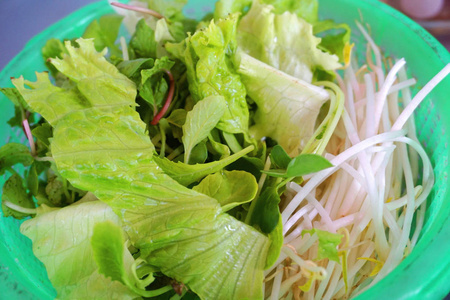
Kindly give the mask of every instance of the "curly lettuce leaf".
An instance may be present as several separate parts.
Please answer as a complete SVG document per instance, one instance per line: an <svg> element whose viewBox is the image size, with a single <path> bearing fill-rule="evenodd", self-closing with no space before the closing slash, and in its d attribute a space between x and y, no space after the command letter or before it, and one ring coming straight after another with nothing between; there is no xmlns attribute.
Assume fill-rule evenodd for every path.
<svg viewBox="0 0 450 300"><path fill-rule="evenodd" d="M250 226L238 221L222 211L219 204L215 199L184 187L164 173L153 159L153 146L145 133L145 124L141 122L137 113L129 107L122 108L94 108L87 110L74 112L60 121L55 129L52 146L54 159L61 174L75 186L90 191L113 208L120 217L133 245L140 249L141 257L151 265L157 267L166 275L182 282L204 299L257 299L262 297L263 270L269 243L268 239Z"/></svg>
<svg viewBox="0 0 450 300"><path fill-rule="evenodd" d="M252 5L252 0L221 0L216 2L215 7L214 14L214 18L217 20L222 18L226 18L229 15L238 12L243 13L245 9Z"/></svg>
<svg viewBox="0 0 450 300"><path fill-rule="evenodd" d="M335 55L324 52L318 47L322 39L313 36L313 26L304 20L289 12L286 12L281 15L277 15L273 12L273 6L262 4L255 0L250 10L241 20L238 27L238 43L240 48L248 54L257 59L262 61L279 70L292 76L303 80L307 82L312 82L314 70L318 69L328 71L337 69L341 66L338 62L339 58Z"/></svg>
<svg viewBox="0 0 450 300"><path fill-rule="evenodd" d="M134 299L139 296L121 283L110 279L99 273L99 269L95 261L94 254L91 247L91 239L95 225L104 221L109 221L117 225L121 224L120 219L107 204L99 201L93 201L72 205L64 208L50 210L24 222L20 228L21 233L31 239L33 243L33 252L39 260L43 262L47 270L48 276L60 299ZM125 263L129 269L134 260L128 250L122 253Z"/></svg>
<svg viewBox="0 0 450 300"><path fill-rule="evenodd" d="M185 42L175 47L171 47L179 54L186 65L189 84L189 89L194 100L197 102L209 96L223 96L227 103L227 108L216 128L229 133L242 133L247 134L249 118L249 112L246 100L246 93L245 88L239 76L232 65L233 56L236 50L236 31L238 19L238 15L233 15L228 18L223 20L219 20L217 23L211 22L208 27L187 38ZM185 44L184 52L181 50L184 46Z"/></svg>
<svg viewBox="0 0 450 300"><path fill-rule="evenodd" d="M238 70L245 85L248 94L257 105L257 109L254 116L255 124L250 131L253 136L258 139L268 136L277 141L286 151L291 156L297 156L312 136L318 115L321 107L329 97L328 92L320 87L312 85L306 82L288 75L242 52L240 58L240 65Z"/></svg>
<svg viewBox="0 0 450 300"><path fill-rule="evenodd" d="M30 107L35 111L39 113L53 126L64 116L73 111L80 110L91 107L106 107L130 105L135 105L136 89L135 84L124 75L119 72L116 67L107 61L104 56L105 52L98 52L95 50L93 40L78 39L79 48L75 48L67 41L65 45L69 54L64 54L62 59L57 58L51 59L51 63L62 73L71 79L75 83L67 87L62 88L54 86L50 81L48 73L36 73L37 78L36 82L25 81L22 77L11 80L19 92ZM31 89L24 87L29 86Z"/></svg>
<svg viewBox="0 0 450 300"><path fill-rule="evenodd" d="M294 14L303 19L309 23L315 23L318 19L318 14L319 4L318 0L264 0L261 2L272 5L276 14L282 14L287 11Z"/></svg>

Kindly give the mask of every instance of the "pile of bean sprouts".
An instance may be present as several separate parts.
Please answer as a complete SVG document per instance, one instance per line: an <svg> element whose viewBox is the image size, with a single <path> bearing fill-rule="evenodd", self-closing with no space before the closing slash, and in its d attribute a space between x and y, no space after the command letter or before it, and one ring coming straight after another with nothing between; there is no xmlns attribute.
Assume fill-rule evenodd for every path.
<svg viewBox="0 0 450 300"><path fill-rule="evenodd" d="M284 242L279 259L265 274L265 299L330 299L350 297L367 289L389 273L411 252L418 240L424 221L426 201L434 183L433 169L429 159L416 137L413 113L420 103L430 92L450 71L449 64L412 98L410 88L417 82L406 75L404 58L394 61L383 57L380 50L363 27L357 24L367 42L366 64L357 67L357 59L353 59L341 76L337 75L337 80L345 98L344 111L337 127L326 149L325 156L334 166L307 177L302 185L292 182L288 184L280 205L282 215ZM340 263L326 259L317 260L318 234L302 234L303 230L307 230L314 228L344 235L338 248L340 255ZM309 281L312 287L301 289Z"/></svg>

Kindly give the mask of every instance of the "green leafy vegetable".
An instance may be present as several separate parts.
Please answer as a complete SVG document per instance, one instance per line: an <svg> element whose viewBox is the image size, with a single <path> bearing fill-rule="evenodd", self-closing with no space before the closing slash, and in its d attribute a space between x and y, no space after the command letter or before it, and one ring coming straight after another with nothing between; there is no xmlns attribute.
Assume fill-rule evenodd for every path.
<svg viewBox="0 0 450 300"><path fill-rule="evenodd" d="M15 173L7 179L3 187L2 196L2 204L3 216L7 217L12 216L17 219L21 219L26 217L33 213L35 206L31 197L27 192L23 184L23 180L21 176Z"/></svg>
<svg viewBox="0 0 450 300"><path fill-rule="evenodd" d="M241 75L249 96L254 100L258 107L254 116L255 124L251 129L251 133L258 139L268 136L277 141L279 145L283 147L290 156L295 156L299 154L302 148L312 136L318 115L323 104L329 97L329 93L322 88L315 86L296 78L292 77L253 58L245 53L241 53L240 65L238 71Z"/></svg>
<svg viewBox="0 0 450 300"><path fill-rule="evenodd" d="M247 172L241 171L223 171L209 175L202 180L199 185L196 186L192 189L209 196L217 200L222 207L222 211L227 211L237 206L250 201L253 200L256 195L258 189L258 185L254 176Z"/></svg>
<svg viewBox="0 0 450 300"><path fill-rule="evenodd" d="M254 205L254 209L249 211L250 219L250 224L256 225L260 228L262 232L268 234L272 232L276 227L281 217L280 211L278 205L281 200L276 187L270 186L263 189L263 190L257 199Z"/></svg>
<svg viewBox="0 0 450 300"><path fill-rule="evenodd" d="M278 259L284 242L283 233L283 228L282 221L281 217L280 217L276 226L268 235L268 237L271 243L269 248L265 267L266 269L272 266Z"/></svg>
<svg viewBox="0 0 450 300"><path fill-rule="evenodd" d="M217 128L229 133L242 133L247 134L249 118L249 113L246 98L246 92L239 76L232 66L232 59L237 47L236 40L237 15L233 15L226 19L217 21L217 23L211 22L206 30L198 31L179 46L186 45L182 58L186 64L189 89L193 98L196 102L200 101L209 96L223 96L227 103L227 108L218 125Z"/></svg>
<svg viewBox="0 0 450 300"><path fill-rule="evenodd" d="M94 45L92 40L77 39L80 48L73 48L68 41L65 46L70 54L61 59L52 59L51 62L59 71L67 76L75 82L77 88L63 88L55 87L51 82L47 73L37 73L37 82L26 81L21 77L12 81L30 107L39 113L53 126L66 114L75 110L81 110L92 106L105 107L114 106L131 105L135 105L136 89L134 83L121 73L103 57L104 53L99 53L95 51ZM27 84L31 89L24 88Z"/></svg>
<svg viewBox="0 0 450 300"><path fill-rule="evenodd" d="M315 35L319 34L323 34L324 32L337 31L337 33L333 34L327 34L323 36L319 46L330 53L337 55L342 63L347 63L345 55L346 46L350 46L351 29L348 24L343 24L345 23L338 24L331 20L325 20L315 23L313 30Z"/></svg>
<svg viewBox="0 0 450 300"><path fill-rule="evenodd" d="M163 171L176 181L185 186L187 186L199 180L208 175L219 171L237 160L252 151L255 147L250 146L232 155L217 161L202 164L192 165L187 164L180 162L176 162L171 161L166 158L160 159L162 158L154 157L155 161Z"/></svg>
<svg viewBox="0 0 450 300"><path fill-rule="evenodd" d="M154 297L164 293L172 289L172 287L168 286L152 291L146 291L145 286L147 286L155 280L152 273L147 274L145 280L139 280L140 282L144 282L144 287L140 289L136 286L137 282L131 270L134 260L128 250L124 248L125 240L123 236L123 229L113 222L108 220L97 224L93 227L93 233L91 239L91 243L94 259L99 268L98 272L108 278L108 276L111 280L120 282L128 287L137 294L146 297Z"/></svg>
<svg viewBox="0 0 450 300"><path fill-rule="evenodd" d="M33 162L33 158L28 147L22 144L14 143L6 144L0 148L0 175L4 174L5 170L6 170L17 164L21 164L25 166L29 166Z"/></svg>
<svg viewBox="0 0 450 300"><path fill-rule="evenodd" d="M21 232L33 241L33 252L46 266L48 276L58 294L58 298L65 299L133 299L138 296L121 283L110 279L99 273L99 269L95 261L91 245L91 239L95 225L104 221L108 221L120 226L120 220L109 206L99 201L93 201L72 205L64 208L51 210L45 213L39 214L35 218L25 221L20 227ZM128 262L128 268L133 261L129 253Z"/></svg>
<svg viewBox="0 0 450 300"><path fill-rule="evenodd" d="M313 35L313 28L311 24L291 13L287 12L282 15L275 15L272 11L272 6L262 4L255 0L250 10L242 19L238 28L238 42L241 49L253 57L285 73L308 82L312 81L314 71L318 68L324 70L333 70L339 67L338 57L322 51L318 46L321 40Z"/></svg>
<svg viewBox="0 0 450 300"><path fill-rule="evenodd" d="M215 7L214 14L214 18L217 20L222 18L226 18L229 14L232 14L237 12L241 12L241 13L252 4L252 0L221 0L216 2Z"/></svg>
<svg viewBox="0 0 450 300"><path fill-rule="evenodd" d="M314 228L310 230L303 230L301 235L303 236L304 234L309 233L310 235L317 234L319 242L318 252L317 259L320 260L326 258L335 261L339 263L340 262L337 247L341 242L341 241L344 236L340 234L336 234L326 231Z"/></svg>
<svg viewBox="0 0 450 300"><path fill-rule="evenodd" d="M61 40L54 38L48 40L42 49L42 54L46 67L49 68L50 72L51 72L52 76L56 76L58 72L58 70L50 63L49 59L54 58L62 58L62 55L68 53L66 48Z"/></svg>
<svg viewBox="0 0 450 300"><path fill-rule="evenodd" d="M329 161L321 156L313 154L303 154L294 158L289 164L287 168L287 177L296 177L314 173L333 166Z"/></svg>
<svg viewBox="0 0 450 300"><path fill-rule="evenodd" d="M155 33L153 29L146 23L145 19L140 19L136 26L136 30L133 35L130 41L129 46L129 51L133 54L132 58L156 58L157 43L155 40Z"/></svg>
<svg viewBox="0 0 450 300"><path fill-rule="evenodd" d="M290 12L295 14L309 23L313 23L317 22L318 18L318 12L319 4L318 0L264 0L261 2L272 5L275 7L274 12L277 14L282 14L285 12Z"/></svg>
<svg viewBox="0 0 450 300"><path fill-rule="evenodd" d="M216 200L182 186L161 171L153 159L152 145L144 132L145 126L133 110L126 107L109 110L96 108L83 111L76 111L59 122L55 129L53 143L53 156L62 175L70 180L73 185L79 188L92 191L99 199L106 202L120 215L132 243L140 249L142 257L150 264L159 268L165 274L186 284L201 297L218 299L227 298L260 298L262 291L263 268L266 254L269 244L267 238L252 228L223 213ZM226 296L220 293L221 288L232 292ZM114 176L114 174L126 174L126 176ZM77 144L76 155L72 152Z"/></svg>
<svg viewBox="0 0 450 300"><path fill-rule="evenodd" d="M226 103L223 97L219 96L209 96L196 104L193 109L187 113L185 122L182 127L183 131L183 135L182 139L185 150L185 157L184 161L188 163L193 148L200 142L206 138L211 131L217 124L225 112L226 107Z"/></svg>
<svg viewBox="0 0 450 300"><path fill-rule="evenodd" d="M87 39L92 37L94 40L95 49L98 51L102 51L106 46L110 50L112 55L121 56L121 52L119 48L115 45L123 17L118 15L105 15L94 21L90 23L83 34L83 38Z"/></svg>
<svg viewBox="0 0 450 300"><path fill-rule="evenodd" d="M282 147L278 145L276 145L272 150L270 154L270 156L271 162L274 167L278 169L287 169L289 164L292 160Z"/></svg>

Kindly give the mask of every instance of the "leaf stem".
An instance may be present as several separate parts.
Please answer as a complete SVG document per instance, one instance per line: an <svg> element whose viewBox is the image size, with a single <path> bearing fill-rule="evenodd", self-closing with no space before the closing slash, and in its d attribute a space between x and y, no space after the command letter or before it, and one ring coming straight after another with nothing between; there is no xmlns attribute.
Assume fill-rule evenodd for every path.
<svg viewBox="0 0 450 300"><path fill-rule="evenodd" d="M36 156L36 148L29 124L28 120L26 117L22 122L24 132L28 139L32 156Z"/></svg>
<svg viewBox="0 0 450 300"><path fill-rule="evenodd" d="M168 70L164 70L164 71L169 77L169 82L170 86L168 94L164 105L160 111L159 111L153 119L150 124L154 125L158 124L159 121L164 115L167 111L170 106L171 103L174 96L175 86L175 81L172 73Z"/></svg>
<svg viewBox="0 0 450 300"><path fill-rule="evenodd" d="M163 19L165 17L159 13L155 11L150 9L137 6L120 3L116 2L112 2L111 5L128 10L139 12L153 16L159 19Z"/></svg>
<svg viewBox="0 0 450 300"><path fill-rule="evenodd" d="M3 204L9 208L18 212L26 214L36 214L37 212L37 210L36 209L28 208L23 207L15 204L8 201L2 201L2 205Z"/></svg>

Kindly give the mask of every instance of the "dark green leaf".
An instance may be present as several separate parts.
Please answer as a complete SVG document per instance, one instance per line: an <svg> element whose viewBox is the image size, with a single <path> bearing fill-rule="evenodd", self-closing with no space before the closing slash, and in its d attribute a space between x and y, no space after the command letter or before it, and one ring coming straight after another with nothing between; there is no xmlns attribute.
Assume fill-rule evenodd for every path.
<svg viewBox="0 0 450 300"><path fill-rule="evenodd" d="M39 182L39 180L36 165L37 164L33 163L28 171L28 174L26 179L27 181L27 186L33 196L38 194Z"/></svg>
<svg viewBox="0 0 450 300"><path fill-rule="evenodd" d="M137 59L125 61L120 62L117 66L117 67L121 73L125 75L136 83L139 83L141 79L141 70L152 68L154 65L154 59L150 58L141 58Z"/></svg>
<svg viewBox="0 0 450 300"><path fill-rule="evenodd" d="M189 164L194 164L192 165L198 164L202 164L206 161L208 154L207 148L205 142L200 142L202 143L197 144L192 150L189 157Z"/></svg>
<svg viewBox="0 0 450 300"><path fill-rule="evenodd" d="M9 119L7 123L12 127L22 127L22 123L25 118L24 110L23 108L18 106L14 106L14 111L15 109L14 116Z"/></svg>
<svg viewBox="0 0 450 300"><path fill-rule="evenodd" d="M28 147L22 144L16 143L8 143L0 148L0 175L4 174L5 169L9 168L18 163L22 164L25 166L29 166L33 162L33 158Z"/></svg>
<svg viewBox="0 0 450 300"><path fill-rule="evenodd" d="M266 260L266 265L265 267L266 269L272 266L277 260L279 256L281 251L281 246L282 248L284 240L283 237L283 228L282 221L281 217L280 217L277 225L274 230L270 233L269 232L268 237L271 242Z"/></svg>
<svg viewBox="0 0 450 300"><path fill-rule="evenodd" d="M271 169L269 170L265 170L261 171L261 172L273 177L285 178L289 177L288 176L285 169Z"/></svg>
<svg viewBox="0 0 450 300"><path fill-rule="evenodd" d="M278 194L276 187L269 186L264 189L256 201L255 207L251 216L250 223L251 225L255 225L260 228L262 232L268 234L272 232L276 227L281 217L280 211L278 205L281 200Z"/></svg>
<svg viewBox="0 0 450 300"><path fill-rule="evenodd" d="M124 247L123 248L124 240L122 230L122 228L110 221L105 221L94 225L93 232L91 239L91 244L94 258L99 268L99 272L107 277L120 282L125 285L127 284L124 279L126 277L126 273L124 269L123 255Z"/></svg>
<svg viewBox="0 0 450 300"><path fill-rule="evenodd" d="M23 179L17 174L13 174L5 183L3 187L2 198L2 208L4 217L12 216L17 219L21 219L26 217L31 214L19 212L6 206L4 202L9 202L22 208L29 209L34 209L35 207L31 196L27 193L26 189L23 185Z"/></svg>
<svg viewBox="0 0 450 300"><path fill-rule="evenodd" d="M156 53L157 43L155 40L155 32L151 27L146 24L145 19L141 19L136 26L136 30L131 39L129 45L129 50L134 54L135 58L156 58Z"/></svg>
<svg viewBox="0 0 450 300"><path fill-rule="evenodd" d="M32 130L32 135L38 139L40 141L46 146L48 147L50 146L50 142L49 140L53 135L52 131L52 127L47 123L43 123Z"/></svg>
<svg viewBox="0 0 450 300"><path fill-rule="evenodd" d="M286 152L280 145L276 145L272 150L270 154L270 157L272 165L277 169L287 169L288 166L292 159L289 156Z"/></svg>
<svg viewBox="0 0 450 300"><path fill-rule="evenodd" d="M94 38L94 45L97 51L102 51L106 47L108 47L111 53L111 54L119 56L121 52L115 44L123 17L119 15L103 15L99 20L95 20L89 24L84 33L83 38Z"/></svg>
<svg viewBox="0 0 450 300"><path fill-rule="evenodd" d="M314 173L333 166L329 161L321 156L313 154L301 154L293 159L289 164L287 170L287 177L296 177Z"/></svg>
<svg viewBox="0 0 450 300"><path fill-rule="evenodd" d="M258 181L261 176L261 172L264 168L264 163L260 158L254 157L250 157L246 156L241 158L227 167L227 170L239 170L246 171L252 174Z"/></svg>

